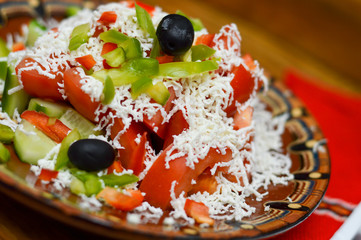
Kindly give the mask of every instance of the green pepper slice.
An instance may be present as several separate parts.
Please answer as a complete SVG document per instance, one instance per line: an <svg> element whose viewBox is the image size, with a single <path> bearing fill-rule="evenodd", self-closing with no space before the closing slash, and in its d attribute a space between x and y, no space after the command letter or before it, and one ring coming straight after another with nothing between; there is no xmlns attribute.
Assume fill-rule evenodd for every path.
<svg viewBox="0 0 361 240"><path fill-rule="evenodd" d="M69 50L72 51L76 50L77 49L83 44L87 42L88 42L89 38L88 34L90 30L90 25L87 23L79 25L78 26L74 28L71 34L71 36L69 44Z"/></svg>
<svg viewBox="0 0 361 240"><path fill-rule="evenodd" d="M211 71L218 69L218 65L215 59L211 60L210 60L199 62L175 62L160 64L159 67L159 76L178 78L188 77L192 75L199 74Z"/></svg>
<svg viewBox="0 0 361 240"><path fill-rule="evenodd" d="M204 60L212 56L216 51L216 50L207 46L203 44L199 44L191 47L192 61L203 60Z"/></svg>

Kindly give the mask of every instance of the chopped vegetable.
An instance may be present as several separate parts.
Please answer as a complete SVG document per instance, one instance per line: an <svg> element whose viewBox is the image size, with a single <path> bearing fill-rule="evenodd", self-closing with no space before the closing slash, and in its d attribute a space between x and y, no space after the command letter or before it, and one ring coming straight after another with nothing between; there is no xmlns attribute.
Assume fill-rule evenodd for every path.
<svg viewBox="0 0 361 240"><path fill-rule="evenodd" d="M51 181L53 179L57 178L59 172L58 171L54 171L47 169L43 168L41 171L39 177L38 175L38 179L42 180L43 181Z"/></svg>
<svg viewBox="0 0 361 240"><path fill-rule="evenodd" d="M176 62L161 64L159 66L159 76L171 77L178 78L188 77L193 75L211 71L217 69L218 67L216 60L206 60L208 61L198 62Z"/></svg>
<svg viewBox="0 0 361 240"><path fill-rule="evenodd" d="M17 42L13 44L12 48L12 52L15 52L25 50L26 48L25 44L22 42Z"/></svg>
<svg viewBox="0 0 361 240"><path fill-rule="evenodd" d="M105 104L110 104L112 101L115 95L115 90L114 85L112 79L108 76L107 76L104 83L103 93L104 97L102 103Z"/></svg>
<svg viewBox="0 0 361 240"><path fill-rule="evenodd" d="M74 129L65 137L61 143L60 149L56 159L55 168L55 170L58 170L64 167L68 164L70 160L69 161L68 151L71 144L81 138L79 131L76 129Z"/></svg>
<svg viewBox="0 0 361 240"><path fill-rule="evenodd" d="M151 19L151 17L148 12L137 4L135 4L136 14L138 23L140 27L145 33L149 34L150 37L154 39L156 38L156 33L155 28Z"/></svg>
<svg viewBox="0 0 361 240"><path fill-rule="evenodd" d="M203 44L199 44L199 45L192 46L191 50L192 52L192 61L204 60L212 56L216 51L212 48L208 47L208 46Z"/></svg>
<svg viewBox="0 0 361 240"><path fill-rule="evenodd" d="M119 67L125 60L125 52L123 48L119 47L109 52L102 55L102 56L106 61L107 64L112 67Z"/></svg>
<svg viewBox="0 0 361 240"><path fill-rule="evenodd" d="M117 19L117 15L115 11L105 11L105 13L104 11L98 21L99 22L106 25L108 24L115 23Z"/></svg>
<svg viewBox="0 0 361 240"><path fill-rule="evenodd" d="M0 142L0 163L5 163L9 161L11 156L9 151L5 146L4 144Z"/></svg>
<svg viewBox="0 0 361 240"><path fill-rule="evenodd" d="M203 203L194 201L190 199L186 199L185 205L184 207L186 214L190 217L194 218L197 223L202 224L207 224L211 226L214 224L214 220L209 216L209 208L204 204Z"/></svg>
<svg viewBox="0 0 361 240"><path fill-rule="evenodd" d="M0 125L0 142L5 143L11 143L13 140L15 134L13 130L9 127L5 125L1 124Z"/></svg>
<svg viewBox="0 0 361 240"><path fill-rule="evenodd" d="M88 34L90 30L90 25L87 23L79 25L78 26L74 28L72 32L70 37L69 48L70 51L73 51L77 49L83 44L87 42L88 42L89 36Z"/></svg>
<svg viewBox="0 0 361 240"><path fill-rule="evenodd" d="M54 124L49 125L49 117L45 114L34 111L32 111L26 110L28 111L24 111L21 115L21 119L22 118L26 120L35 126L45 134L53 140L58 143L61 143L63 139L67 136L70 131L70 129L60 121L61 120L56 119Z"/></svg>
<svg viewBox="0 0 361 240"><path fill-rule="evenodd" d="M130 211L139 206L140 206L143 201L144 198L141 192L138 190L127 189L124 193L116 189L108 187L105 187L97 196L97 198L102 199L107 203L117 209L124 211Z"/></svg>
<svg viewBox="0 0 361 240"><path fill-rule="evenodd" d="M107 31L100 34L99 37L100 39L106 43L108 42L116 44L120 44L129 39L130 38L126 35L120 32L113 29L108 31Z"/></svg>
<svg viewBox="0 0 361 240"><path fill-rule="evenodd" d="M46 31L46 27L41 24L36 20L31 20L28 27L28 31L29 31L26 43L27 46L34 46L35 43L38 38L39 37L43 35Z"/></svg>
<svg viewBox="0 0 361 240"><path fill-rule="evenodd" d="M186 15L186 14L179 10L177 10L176 13L177 14L181 15L187 18L191 22L194 29L194 31L199 31L203 29L204 27L204 26L201 21L200 19L196 18L191 18Z"/></svg>
<svg viewBox="0 0 361 240"><path fill-rule="evenodd" d="M96 62L93 57L93 56L89 54L90 55L87 55L80 57L75 58L76 61L88 70L90 70L96 63Z"/></svg>

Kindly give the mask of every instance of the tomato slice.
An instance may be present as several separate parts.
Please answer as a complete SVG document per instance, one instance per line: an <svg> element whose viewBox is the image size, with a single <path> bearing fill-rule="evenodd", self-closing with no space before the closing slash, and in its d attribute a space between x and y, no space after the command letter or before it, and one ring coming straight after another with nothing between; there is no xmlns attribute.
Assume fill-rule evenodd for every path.
<svg viewBox="0 0 361 240"><path fill-rule="evenodd" d="M101 103L97 101L92 101L90 96L84 92L81 88L82 84L80 82L82 78L79 74L79 68L72 68L64 71L64 88L69 101L76 110L85 117L91 121L95 121L96 116L95 112Z"/></svg>
<svg viewBox="0 0 361 240"><path fill-rule="evenodd" d="M107 12L103 12L101 16L98 20L98 22L99 22L105 25L113 23L115 23L117 19L117 13L116 15L115 11L105 11Z"/></svg>
<svg viewBox="0 0 361 240"><path fill-rule="evenodd" d="M59 91L59 84L63 83L63 78L61 74L57 74L51 71L50 73L55 75L55 79L50 78L47 76L40 74L36 69L26 70L33 64L38 64L41 69L44 70L46 69L38 63L33 59L28 57L23 59L16 67L16 71L17 75L21 74L21 80L25 91L29 94L36 97L44 98L48 98L56 100L63 100L62 94ZM63 72L60 68L58 72Z"/></svg>
<svg viewBox="0 0 361 240"><path fill-rule="evenodd" d="M169 121L164 139L164 144L163 149L167 148L172 142L173 144L174 136L178 135L184 131L185 130L189 128L189 125L183 115L183 112L180 110L173 115Z"/></svg>
<svg viewBox="0 0 361 240"><path fill-rule="evenodd" d="M207 46L212 47L214 46L214 42L213 41L215 34L204 34L200 36L196 39L195 45L203 44Z"/></svg>
<svg viewBox="0 0 361 240"><path fill-rule="evenodd" d="M56 171L45 169L43 168L41 171L39 176L38 177L40 180L45 181L51 181L51 180L56 178L58 174L58 171Z"/></svg>
<svg viewBox="0 0 361 240"><path fill-rule="evenodd" d="M97 198L100 198L105 200L105 202L117 209L121 210L122 211L130 211L139 206L142 204L144 198L141 192L138 190L127 189L125 193L121 192L114 188L106 187L99 193L98 192Z"/></svg>
<svg viewBox="0 0 361 240"><path fill-rule="evenodd" d="M166 167L166 155L173 145L171 145L163 151L155 161L140 185L140 190L145 193L145 200L149 202L151 205L165 209L170 207L172 183L175 181L174 191L176 198L184 191L186 194L192 187L192 179L196 180L201 173L208 167L212 166L218 162L223 162L231 160L232 154L231 150L228 149L223 156L217 149L211 148L207 156L194 165L194 170L186 165L186 157L179 157L169 162L169 168Z"/></svg>
<svg viewBox="0 0 361 240"><path fill-rule="evenodd" d="M25 50L26 48L24 43L22 42L17 42L13 44L12 48L12 52L16 52L18 51Z"/></svg>
<svg viewBox="0 0 361 240"><path fill-rule="evenodd" d="M93 56L89 54L87 55L76 58L74 59L85 68L88 70L90 70L96 63L96 62L93 57Z"/></svg>
<svg viewBox="0 0 361 240"><path fill-rule="evenodd" d="M160 110L156 112L156 113L153 117L149 119L145 114L144 117L143 122L147 127L147 128L151 130L155 133L162 139L164 139L168 126L167 128L167 123L163 123L163 117ZM174 104L172 101L176 98L175 93L173 87L172 87L168 89L170 93L170 95L166 103L163 107L165 111L165 112L169 113L172 108L173 108Z"/></svg>
<svg viewBox="0 0 361 240"><path fill-rule="evenodd" d="M234 75L234 77L231 82L231 85L233 89L234 98L232 103L224 110L226 111L228 115L232 115L235 113L236 109L236 102L243 103L248 100L253 91L255 84L255 80L250 72L251 71L246 70L244 66L241 63L238 67L234 68L232 72Z"/></svg>
<svg viewBox="0 0 361 240"><path fill-rule="evenodd" d="M128 0L127 3L129 8L133 8L135 7L135 3L144 9L152 16L153 16L155 9L155 7L138 1L134 1Z"/></svg>
<svg viewBox="0 0 361 240"><path fill-rule="evenodd" d="M115 117L114 123L111 129L111 136L112 140L116 139L123 148L118 150L119 156L119 160L124 168L128 169L132 169L135 175L139 175L139 174L144 168L144 163L146 152L147 133L141 124L133 122L127 130L121 135L117 136L120 131L124 129L124 125L121 119ZM139 142L137 144L136 139L139 139Z"/></svg>
<svg viewBox="0 0 361 240"><path fill-rule="evenodd" d="M103 55L114 50L118 47L117 44L109 42L105 43L104 43L101 53L101 55Z"/></svg>
<svg viewBox="0 0 361 240"><path fill-rule="evenodd" d="M28 111L24 111L21 115L21 119L22 118L26 120L32 124L53 140L58 143L61 143L62 141L68 134L71 130L59 120L57 119L53 119L56 121L52 122L48 120L51 119L46 115L40 112L33 111L27 110Z"/></svg>
<svg viewBox="0 0 361 240"><path fill-rule="evenodd" d="M214 220L209 216L209 209L204 203L198 202L195 201L190 199L186 199L185 205L184 208L185 211L188 216L194 218L197 223L201 224L205 223L211 226L214 224Z"/></svg>
<svg viewBox="0 0 361 240"><path fill-rule="evenodd" d="M233 117L234 125L234 129L237 130L246 127L250 126L252 120L253 112L253 108L250 106L249 106L244 110L243 111L239 110L238 109Z"/></svg>
<svg viewBox="0 0 361 240"><path fill-rule="evenodd" d="M109 168L108 166L107 173L109 174L114 173L114 171L118 173L120 173L124 171L124 169L119 160L115 160L117 161L114 161L112 165Z"/></svg>
<svg viewBox="0 0 361 240"><path fill-rule="evenodd" d="M166 55L162 56L159 56L155 58L158 60L159 64L167 63L175 61L174 60L174 56Z"/></svg>
<svg viewBox="0 0 361 240"><path fill-rule="evenodd" d="M207 192L210 194L212 194L217 190L217 186L218 184L214 174L213 176L210 171L210 168L208 168L201 174L200 174L196 180L196 182L188 193L189 196L198 192L202 193L206 191Z"/></svg>

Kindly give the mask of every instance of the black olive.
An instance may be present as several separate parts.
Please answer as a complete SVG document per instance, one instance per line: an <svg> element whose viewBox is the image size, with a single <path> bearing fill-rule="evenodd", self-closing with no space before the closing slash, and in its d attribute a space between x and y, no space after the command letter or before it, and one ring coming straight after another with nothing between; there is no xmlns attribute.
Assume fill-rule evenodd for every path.
<svg viewBox="0 0 361 240"><path fill-rule="evenodd" d="M169 55L178 56L184 54L192 45L194 38L194 30L192 25L190 21L186 17L176 14L169 14L162 19L157 28L156 34L161 48L163 52Z"/></svg>
<svg viewBox="0 0 361 240"><path fill-rule="evenodd" d="M82 170L89 171L99 171L109 167L114 161L115 157L115 151L112 146L108 143L104 141L97 139L81 139L71 144L68 150L68 156L70 161L78 168Z"/></svg>

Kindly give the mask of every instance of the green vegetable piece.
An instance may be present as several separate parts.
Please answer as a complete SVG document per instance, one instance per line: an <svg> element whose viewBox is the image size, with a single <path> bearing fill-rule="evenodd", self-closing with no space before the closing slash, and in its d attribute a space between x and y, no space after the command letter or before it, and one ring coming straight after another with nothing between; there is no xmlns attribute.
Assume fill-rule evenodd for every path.
<svg viewBox="0 0 361 240"><path fill-rule="evenodd" d="M88 34L90 30L90 25L87 23L79 25L78 26L74 28L71 34L71 36L69 44L69 50L72 51L73 51L77 49L83 44L87 42L88 42L89 38L90 38Z"/></svg>
<svg viewBox="0 0 361 240"><path fill-rule="evenodd" d="M129 38L129 39L120 44L120 46L124 49L125 53L126 59L141 58L142 56L142 51L140 41L135 38Z"/></svg>
<svg viewBox="0 0 361 240"><path fill-rule="evenodd" d="M5 125L1 124L0 125L0 142L5 143L10 143L12 142L15 135L15 132L9 127Z"/></svg>
<svg viewBox="0 0 361 240"><path fill-rule="evenodd" d="M77 14L81 9L81 7L77 6L73 6L75 5L67 7L65 13L67 17L69 17L77 15Z"/></svg>
<svg viewBox="0 0 361 240"><path fill-rule="evenodd" d="M126 35L116 30L112 29L112 30L107 31L100 34L99 37L102 41L107 42L115 43L116 44L120 44L129 39L130 38Z"/></svg>
<svg viewBox="0 0 361 240"><path fill-rule="evenodd" d="M0 81L4 81L6 80L7 72L7 62L5 61L1 61L0 64Z"/></svg>
<svg viewBox="0 0 361 240"><path fill-rule="evenodd" d="M146 33L148 33L151 38L156 38L156 33L155 28L152 21L151 17L148 12L137 4L135 4L136 14L138 23L141 29Z"/></svg>
<svg viewBox="0 0 361 240"><path fill-rule="evenodd" d="M103 181L106 186L115 187L122 187L127 185L133 183L137 182L139 179L136 175L130 174L124 174L117 176L119 175L112 174L108 174L100 177L101 181L102 179Z"/></svg>
<svg viewBox="0 0 361 240"><path fill-rule="evenodd" d="M42 112L46 114L48 116L54 118L60 118L69 108L69 106L65 104L48 101L38 98L32 98L29 103L28 110L33 110L38 112Z"/></svg>
<svg viewBox="0 0 361 240"><path fill-rule="evenodd" d="M38 38L39 37L43 35L46 31L46 27L42 25L36 20L31 20L28 28L29 30L27 38L26 45L32 47L30 46L34 46L35 43Z"/></svg>
<svg viewBox="0 0 361 240"><path fill-rule="evenodd" d="M146 93L155 101L163 106L167 101L170 95L169 91L163 82L157 82L156 84L146 90Z"/></svg>
<svg viewBox="0 0 361 240"><path fill-rule="evenodd" d="M181 11L177 9L176 14L181 15L189 19L194 29L194 31L199 31L203 29L204 27L204 26L201 21L200 19L196 18L191 18Z"/></svg>
<svg viewBox="0 0 361 240"><path fill-rule="evenodd" d="M10 159L10 153L8 149L0 142L0 163L5 163L9 161Z"/></svg>
<svg viewBox="0 0 361 240"><path fill-rule="evenodd" d="M125 60L125 53L123 49L123 48L120 47L115 49L114 50L107 53L101 56L106 60L106 61L108 65L109 65L112 67L119 67Z"/></svg>
<svg viewBox="0 0 361 240"><path fill-rule="evenodd" d="M0 39L0 57L7 57L10 52L10 51L7 47L6 43L1 37Z"/></svg>
<svg viewBox="0 0 361 240"><path fill-rule="evenodd" d="M104 98L102 102L103 104L107 104L111 103L115 95L115 90L114 85L112 80L108 75L105 79L103 91Z"/></svg>
<svg viewBox="0 0 361 240"><path fill-rule="evenodd" d="M77 129L73 129L63 140L60 147L59 153L57 157L55 166L55 170L58 170L64 167L68 164L69 160L68 154L68 150L71 144L75 141L80 139L82 137Z"/></svg>
<svg viewBox="0 0 361 240"><path fill-rule="evenodd" d="M125 62L120 69L106 69L98 71L92 74L93 77L104 83L107 75L113 80L114 86L120 86L124 85L131 84L141 77L146 76L148 77L157 75L159 71L159 63L156 59L148 58L135 58Z"/></svg>
<svg viewBox="0 0 361 240"><path fill-rule="evenodd" d="M77 129L79 132L81 136L81 138L88 138L90 134L99 135L103 132L101 131L96 131L93 129L97 126L90 121L84 117L79 113L70 107L60 118L59 120L68 127L73 130L73 129Z"/></svg>
<svg viewBox="0 0 361 240"><path fill-rule="evenodd" d="M94 174L83 171L78 170L76 171L72 171L73 175L81 181L84 185L85 191L85 195L87 196L91 196L98 193L102 190L102 185L100 181L99 177Z"/></svg>
<svg viewBox="0 0 361 240"><path fill-rule="evenodd" d="M140 94L145 93L147 89L153 86L151 78L145 76L138 79L138 80L132 83L131 88L131 95L133 99L136 99Z"/></svg>
<svg viewBox="0 0 361 240"><path fill-rule="evenodd" d="M198 45L192 46L191 50L192 52L192 61L203 60L204 60L212 56L216 51L216 50L207 46L203 44Z"/></svg>
<svg viewBox="0 0 361 240"><path fill-rule="evenodd" d="M79 178L74 177L71 182L70 185L70 191L75 194L78 195L87 193L86 192L86 191L84 183L78 179Z"/></svg>
<svg viewBox="0 0 361 240"><path fill-rule="evenodd" d="M155 58L159 56L160 56L160 46L158 38L155 38L153 43L153 47L151 51L150 56L151 58Z"/></svg>
<svg viewBox="0 0 361 240"><path fill-rule="evenodd" d="M199 74L206 72L212 71L218 69L218 65L215 59L212 60L209 60L201 62L176 62L160 64L159 67L159 76L169 77L180 78L184 77L188 77L192 75Z"/></svg>
<svg viewBox="0 0 361 240"><path fill-rule="evenodd" d="M192 49L189 49L188 51L181 56L181 60L184 62L191 62L192 60Z"/></svg>
<svg viewBox="0 0 361 240"><path fill-rule="evenodd" d="M5 82L4 91L2 97L2 108L3 112L5 112L11 117L13 117L15 110L15 109L19 112L17 113L21 113L27 108L30 98L30 96L22 89L12 92L10 91L16 89L20 84L14 70L13 71L11 66L10 65L7 69L7 74Z"/></svg>

